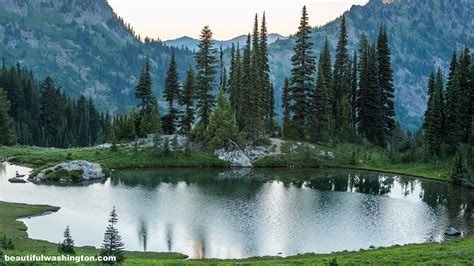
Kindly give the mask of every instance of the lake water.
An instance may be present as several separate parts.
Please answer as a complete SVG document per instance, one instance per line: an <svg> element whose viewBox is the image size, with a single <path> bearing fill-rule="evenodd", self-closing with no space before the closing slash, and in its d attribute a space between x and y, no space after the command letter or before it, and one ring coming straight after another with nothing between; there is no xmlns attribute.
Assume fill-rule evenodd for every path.
<svg viewBox="0 0 474 266"><path fill-rule="evenodd" d="M167 169L116 171L106 182L87 185L66 186L25 184L11 184L6 180L16 173L28 173L28 168L3 163L0 169L0 200L34 204L46 204L62 207L57 213L38 217L22 219L28 228L30 238L61 242L64 229L69 225L76 245L100 246L112 205L117 207L119 218L118 228L128 250L169 251L181 252L193 258L241 258L266 255L280 255L285 256L308 252L327 253L335 251L368 249L370 245L384 246L445 240L444 232L447 227L454 226L468 234L474 233L474 192L443 183L393 175L349 170L296 170L278 169L250 170Z"/></svg>

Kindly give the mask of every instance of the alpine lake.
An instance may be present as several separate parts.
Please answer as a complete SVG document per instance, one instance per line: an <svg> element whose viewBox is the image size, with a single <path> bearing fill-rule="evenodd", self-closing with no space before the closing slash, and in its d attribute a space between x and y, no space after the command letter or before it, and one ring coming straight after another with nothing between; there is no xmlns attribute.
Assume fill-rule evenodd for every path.
<svg viewBox="0 0 474 266"><path fill-rule="evenodd" d="M0 169L0 201L34 204L44 204L61 207L58 212L19 219L26 224L29 237L57 243L63 239L63 232L68 224L76 244L100 247L110 211L115 205L119 217L118 228L127 250L169 252L181 252L192 258L245 258L255 256L287 256L309 252L322 253L415 243L447 241L450 237L444 235L447 227L456 227L464 236L474 234L474 191L441 182L389 174L351 170L323 169L205 169L195 168L132 170L115 171L106 181L87 184L15 184L7 181L16 174L28 174L31 169L2 162Z"/></svg>

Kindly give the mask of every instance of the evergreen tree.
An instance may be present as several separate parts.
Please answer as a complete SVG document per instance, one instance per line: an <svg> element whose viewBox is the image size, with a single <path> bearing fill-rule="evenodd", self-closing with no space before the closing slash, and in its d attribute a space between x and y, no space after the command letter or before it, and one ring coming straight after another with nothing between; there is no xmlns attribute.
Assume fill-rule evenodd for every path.
<svg viewBox="0 0 474 266"><path fill-rule="evenodd" d="M336 50L336 58L334 66L333 84L334 88L334 97L332 105L334 112L334 120L339 122L335 124L335 131L341 131L345 128L349 128L349 121L342 118L346 118L345 107L344 107L349 99L350 81L351 77L350 68L350 62L347 47L347 37L346 20L345 15L342 16L341 25L339 39Z"/></svg>
<svg viewBox="0 0 474 266"><path fill-rule="evenodd" d="M150 64L149 59L147 56L144 67L141 72L138 84L135 90L135 96L140 100L139 109L139 116L136 121L136 125L135 130L138 137L143 137L147 134L154 132L154 128L156 125L156 113L158 108L156 99L152 92L152 82L150 70Z"/></svg>
<svg viewBox="0 0 474 266"><path fill-rule="evenodd" d="M268 40L266 22L265 12L264 11L262 18L259 37L260 37L259 47L260 51L260 60L259 62L260 66L261 84L262 82L264 113L263 118L265 123L265 127L267 132L271 132L274 128L274 118L275 114L274 107L275 102L274 97L274 92L273 85L270 80L270 69L269 65L267 44Z"/></svg>
<svg viewBox="0 0 474 266"><path fill-rule="evenodd" d="M115 207L111 210L109 221L108 219L109 224L104 235L104 239L101 248L100 256L115 256L117 263L121 263L125 260L124 251L123 253L124 248L124 244L122 241L118 231L116 227L118 220L118 216Z"/></svg>
<svg viewBox="0 0 474 266"><path fill-rule="evenodd" d="M244 120L242 110L242 104L243 106L242 97L242 80L241 63L240 50L239 46L235 47L232 43L231 52L231 62L229 80L229 90L230 100L232 108L239 130L243 127Z"/></svg>
<svg viewBox="0 0 474 266"><path fill-rule="evenodd" d="M295 36L296 38L295 45L293 49L293 54L291 58L292 65L291 74L291 83L290 88L291 106L290 108L293 114L293 118L292 125L293 125L296 139L304 139L308 123L308 119L311 105L309 96L314 88L314 77L313 77L316 67L315 62L315 58L313 54L313 44L310 37L311 31L308 21L308 16L305 5L302 11L302 15L299 28Z"/></svg>
<svg viewBox="0 0 474 266"><path fill-rule="evenodd" d="M446 127L448 130L446 132L445 142L449 153L454 153L458 147L462 140L462 109L463 103L461 98L463 97L461 87L461 71L459 71L459 67L455 67L454 72L449 74L448 79L448 85L446 95ZM429 122L433 119L429 117L427 123L431 123Z"/></svg>
<svg viewBox="0 0 474 266"><path fill-rule="evenodd" d="M180 104L185 107L184 113L180 121L180 132L183 134L188 135L191 131L194 120L194 101L195 81L194 72L191 66L190 66L186 73L183 89L180 99Z"/></svg>
<svg viewBox="0 0 474 266"><path fill-rule="evenodd" d="M74 255L75 253L74 246L74 242L71 236L69 226L67 226L64 232L64 238L63 242L59 244L58 248L58 252L62 254Z"/></svg>
<svg viewBox="0 0 474 266"><path fill-rule="evenodd" d="M3 89L1 87L0 90L0 145L8 145L12 144L13 140L13 131L12 129L13 121L9 115L10 106L10 102L8 101L7 96Z"/></svg>
<svg viewBox="0 0 474 266"><path fill-rule="evenodd" d="M436 77L432 74L429 81L429 94L430 98L428 101L429 106L426 112L425 120L424 127L425 125L427 143L430 154L434 154L439 155L441 150L441 144L443 141L444 131L443 133L444 125L444 95L442 73L440 68L438 71Z"/></svg>
<svg viewBox="0 0 474 266"><path fill-rule="evenodd" d="M311 139L314 141L328 141L332 136L334 126L333 121L334 117L333 112L333 92L332 94L333 86L333 79L331 67L331 57L327 38L324 43L324 46L319 59L318 71L317 75L316 88L313 95L313 103L311 125L312 130Z"/></svg>
<svg viewBox="0 0 474 266"><path fill-rule="evenodd" d="M208 26L205 26L201 32L200 39L198 46L198 50L195 56L197 73L196 78L196 82L197 106L200 119L199 123L203 124L203 129L207 129L209 122L209 118L214 102L214 97L211 93L214 87L214 77L216 73L216 68L215 64L217 63L216 55L216 51L213 47L214 43L212 39L212 32Z"/></svg>
<svg viewBox="0 0 474 266"><path fill-rule="evenodd" d="M139 109L141 113L146 113L152 106L153 101L154 97L152 93L152 82L150 70L150 62L148 56L145 61L144 67L142 69L140 74L139 81L135 89L135 94L136 98L140 100Z"/></svg>
<svg viewBox="0 0 474 266"><path fill-rule="evenodd" d="M243 131L249 127L249 121L248 115L245 115L245 113L249 113L251 109L251 104L253 104L249 100L252 94L252 85L251 78L252 80L251 69L251 39L250 34L248 34L246 44L243 51L241 66L241 91L240 98L242 99L240 109L239 115L237 119L240 132Z"/></svg>
<svg viewBox="0 0 474 266"><path fill-rule="evenodd" d="M165 99L168 103L168 114L162 117L162 122L163 130L165 134L174 134L176 131L178 116L178 110L175 105L179 99L180 95L180 89L179 80L176 63L174 50L173 50L167 74L165 81L165 85L164 92Z"/></svg>
<svg viewBox="0 0 474 266"><path fill-rule="evenodd" d="M291 132L292 128L291 124L290 107L289 98L290 100L289 91L289 82L288 78L285 78L283 90L282 88L282 104L283 116L282 133L283 137L288 138L286 137L292 136Z"/></svg>
<svg viewBox="0 0 474 266"><path fill-rule="evenodd" d="M357 53L355 50L354 52L351 69L351 88L349 97L350 99L350 105L351 109L350 116L350 127L352 132L354 133L356 132L357 122L357 101L358 79L358 64Z"/></svg>
<svg viewBox="0 0 474 266"><path fill-rule="evenodd" d="M471 72L472 57L469 49L466 45L463 51L460 56L458 68L459 73L460 77L460 90L461 98L460 96L461 126L462 133L461 140L464 143L468 143L470 139L470 135L472 134L472 125L474 112L474 108L472 105L472 95L474 90L473 85L471 78L472 77Z"/></svg>
<svg viewBox="0 0 474 266"><path fill-rule="evenodd" d="M237 131L235 120L232 114L232 111L230 103L226 98L224 92L221 90L218 96L217 101L217 105L215 109L211 114L209 126L207 132L207 143L210 147L217 148L225 147L229 146L230 141L236 142L238 136Z"/></svg>
<svg viewBox="0 0 474 266"><path fill-rule="evenodd" d="M384 127L384 138L387 139L391 136L391 132L395 127L395 122L394 118L395 114L394 105L394 98L393 75L393 71L391 66L390 49L388 43L388 39L386 31L383 25L380 29L378 38L377 43L377 54L379 77L379 85L381 90L382 104L382 111Z"/></svg>
<svg viewBox="0 0 474 266"><path fill-rule="evenodd" d="M368 58L366 63L366 67L363 71L365 78L366 85L360 89L359 102L359 132L371 142L380 146L384 146L385 142L383 134L383 117L381 111L382 106L381 101L381 93L379 83L379 78L376 52L375 45L368 45Z"/></svg>

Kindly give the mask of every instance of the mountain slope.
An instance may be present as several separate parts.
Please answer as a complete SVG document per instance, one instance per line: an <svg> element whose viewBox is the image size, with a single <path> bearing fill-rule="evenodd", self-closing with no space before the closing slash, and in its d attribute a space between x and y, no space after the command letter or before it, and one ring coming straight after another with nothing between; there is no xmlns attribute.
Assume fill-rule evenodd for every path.
<svg viewBox="0 0 474 266"><path fill-rule="evenodd" d="M357 48L358 38L362 32L366 33L370 39L374 40L382 23L387 26L392 55L396 94L396 107L398 118L404 127L413 130L420 126L423 118L427 98L426 79L434 64L447 69L450 60L453 47L461 48L465 44L472 48L474 47L474 21L471 16L474 12L474 0L441 0L437 1L429 0L371 0L366 6L354 6L345 13L349 35L349 46L350 52ZM290 59L295 38L273 43L269 47L271 72L279 103L283 78L290 75ZM333 57L337 43L340 24L340 17L334 21L322 27L313 29L312 39L315 44L315 49L318 56L325 37L330 41ZM311 19L311 10L308 11Z"/></svg>
<svg viewBox="0 0 474 266"><path fill-rule="evenodd" d="M157 92L163 82L172 50L161 43L141 43L134 36L132 32L125 27L123 22L118 18L105 0L44 0L40 1L30 0L0 0L0 58L4 58L9 65L19 61L25 66L31 68L39 77L43 78L47 75L52 75L56 83L60 84L67 93L73 97L83 94L94 97L99 105L111 111L122 110L126 107L135 104L133 91L141 66L146 55L149 55L153 69L153 77L156 82L154 88ZM188 51L177 50L178 66L182 74L192 62L192 54Z"/></svg>

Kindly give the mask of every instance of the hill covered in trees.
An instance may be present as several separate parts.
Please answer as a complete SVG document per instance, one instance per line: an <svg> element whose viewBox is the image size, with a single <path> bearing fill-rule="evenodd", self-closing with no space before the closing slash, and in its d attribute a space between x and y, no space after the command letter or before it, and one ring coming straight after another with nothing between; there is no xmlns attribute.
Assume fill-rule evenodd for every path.
<svg viewBox="0 0 474 266"><path fill-rule="evenodd" d="M345 13L348 35L348 50L357 49L360 35L364 33L369 39L375 39L377 35L381 24L385 25L392 53L394 74L395 102L397 117L403 127L412 130L419 128L422 123L428 97L428 91L426 87L427 78L431 72L433 64L447 72L453 47L461 48L465 45L474 49L474 21L472 17L474 10L474 1L470 0L437 1L427 0L398 0L385 4L383 0L371 0L366 6L354 6ZM289 76L291 67L290 60L296 37L292 35L290 39L275 42L269 46L269 57L272 75L272 80L275 85L276 97L276 103L280 102L280 91L285 83L278 77ZM312 28L311 33L311 39L314 44L314 52L318 55L323 49L325 38L328 38L330 51L334 54L338 40L341 17L322 27ZM310 14L314 12L308 10Z"/></svg>
<svg viewBox="0 0 474 266"><path fill-rule="evenodd" d="M14 64L18 60L25 66L32 69L40 80L51 74L71 97L76 98L81 94L93 97L104 111L121 111L139 103L133 98L134 88L139 76L141 64L148 53L153 70L151 74L154 81L153 91L161 105L165 107L163 93L166 73L173 49L156 40L143 39L136 35L132 27L116 15L105 0L63 1L28 1L0 0L0 57L5 58L8 64ZM473 22L471 15L474 11L474 3L470 0L438 1L422 0L397 0L386 4L381 0L371 0L366 6L354 6L345 13L348 31L348 50L357 49L360 34L364 32L371 41L376 38L381 24L385 24L393 59L396 116L403 127L413 130L421 126L428 96L426 84L433 62L447 72L452 47L474 47ZM295 35L287 40L280 40L270 44L268 48L271 81L274 85L276 111L282 118L281 99L284 77L290 75L292 50L295 43ZM330 51L334 56L337 43L340 22L339 18L324 26L311 29L311 38L314 44L314 54L319 55L327 36ZM174 49L180 80L184 80L184 75L189 66L194 64L192 51ZM230 50L225 55L225 65L230 69Z"/></svg>

